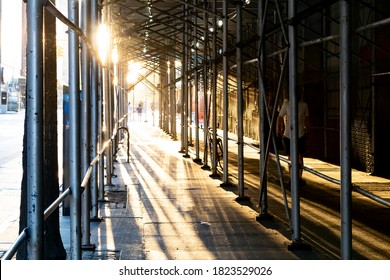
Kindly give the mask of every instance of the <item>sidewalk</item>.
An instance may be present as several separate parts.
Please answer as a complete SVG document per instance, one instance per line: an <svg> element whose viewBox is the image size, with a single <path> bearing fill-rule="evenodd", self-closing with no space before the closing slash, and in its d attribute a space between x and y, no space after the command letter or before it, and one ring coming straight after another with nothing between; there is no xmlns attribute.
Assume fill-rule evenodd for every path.
<svg viewBox="0 0 390 280"><path fill-rule="evenodd" d="M305 171L303 175L308 184L301 190L300 220L303 241L311 246L311 250L289 251L288 246L291 242L291 235L282 193L274 162L270 161L269 165L268 194L269 213L275 218L271 221L255 221L258 214L259 178L258 173L258 152L250 147L245 147L245 195L251 198L249 202L236 203L237 193L235 188L220 188L221 181L210 178L210 173L201 169L199 165L193 162L194 153L191 149L191 158L183 158L183 154L179 153L180 142L174 140L150 123L131 122L129 127L131 135L131 154L130 163L126 162L126 153L122 150L115 166L114 186L107 190L108 199L112 203L105 203L101 211L104 221L93 225L91 242L97 245L97 252L85 254L85 258L141 259L150 260L178 259L182 260L201 259L339 259L340 235L339 200L340 187ZM389 208L377 203L366 197L353 192L353 245L353 259L390 259L390 253L387 249L390 245L390 231L382 226L388 218ZM390 197L390 180L375 177L353 170L353 182L380 193L384 197ZM307 158L305 162L307 166L328 176L338 179L340 167L314 159ZM235 141L229 141L230 164L229 171L230 177L234 183L236 171L235 156ZM287 198L290 208L290 198L287 190Z"/></svg>
<svg viewBox="0 0 390 280"><path fill-rule="evenodd" d="M131 152L130 163L126 162L127 158L126 151L121 149L118 156L118 162L114 163L116 176L112 181L114 186L106 186L106 202L101 202L99 215L103 218L101 222L91 222L91 244L96 246L95 251L83 251L83 260L223 260L229 259L312 260L339 259L340 237L340 187L305 171L304 175L307 185L300 189L300 211L301 235L304 242L311 246L311 250L289 251L288 246L291 242L291 235L279 179L276 170L274 161L269 161L268 178L268 210L274 220L257 222L258 213L259 181L258 152L252 148L245 146L245 195L251 199L247 202L237 202L237 189L229 187L223 188L220 180L209 178L210 172L202 169L193 161L194 153L191 147L191 158L185 158L179 153L180 142L174 141L162 131L150 123L131 122L129 127L131 135ZM387 226L390 212L389 208L353 191L352 197L353 259L390 260L390 228ZM388 200L390 196L390 180L367 175L366 173L353 170L353 183ZM338 179L340 172L340 167L314 159L305 158L305 165L331 177ZM3 251L15 240L18 226L18 218L1 235ZM229 175L234 184L236 179L236 143L229 140ZM65 248L69 251L69 217L61 217L61 232ZM291 207L289 190L286 194L288 203L287 208ZM286 170L284 170L284 181L288 180Z"/></svg>
<svg viewBox="0 0 390 280"><path fill-rule="evenodd" d="M130 163L126 162L125 150L119 153L118 162L114 164L117 177L113 179L114 186L106 189L108 202L101 205L102 222L91 224L91 243L97 247L94 252L84 251L83 259L161 260L248 259L324 259L328 257L314 250L290 252L287 247L290 241L286 236L289 232L277 221L270 221L265 226L256 221L257 212L249 206L237 203L234 192L219 187L220 181L211 179L208 173L190 159L185 159L179 151L179 142L174 141L160 130L148 124L132 122L130 126L131 136L131 154ZM68 221L63 217L61 222L65 225ZM64 243L69 242L64 237Z"/></svg>

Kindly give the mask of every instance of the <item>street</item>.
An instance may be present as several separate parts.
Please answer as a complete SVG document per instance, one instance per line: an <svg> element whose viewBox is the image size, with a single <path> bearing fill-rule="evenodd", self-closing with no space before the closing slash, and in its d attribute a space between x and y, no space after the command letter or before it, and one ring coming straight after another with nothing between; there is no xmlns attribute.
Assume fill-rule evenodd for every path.
<svg viewBox="0 0 390 280"><path fill-rule="evenodd" d="M25 110L18 112L9 112L6 114L0 114L0 251L5 251L16 238L17 237L20 201L20 192L22 176L22 160L23 138L23 127Z"/></svg>

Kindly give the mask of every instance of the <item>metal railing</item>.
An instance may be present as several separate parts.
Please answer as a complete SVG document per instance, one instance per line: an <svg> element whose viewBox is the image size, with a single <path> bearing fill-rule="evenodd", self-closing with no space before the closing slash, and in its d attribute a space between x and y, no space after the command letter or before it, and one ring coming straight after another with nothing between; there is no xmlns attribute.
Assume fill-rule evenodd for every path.
<svg viewBox="0 0 390 280"><path fill-rule="evenodd" d="M102 148L91 162L84 176L80 187L83 188L87 187L95 164L99 162L100 158L113 140L115 139L118 129L118 124L122 122L126 118L127 114L119 120L115 125L112 135L104 144ZM2 257L1 260L11 260L23 242L23 241L27 240L29 236L28 231L28 226L21 231L21 232L15 241ZM46 220L60 205L71 192L71 188L67 188L56 200L52 202L52 203L44 212L44 220ZM128 141L127 145L129 146L129 141L130 137L127 137ZM129 149L128 151L128 158L129 156Z"/></svg>
<svg viewBox="0 0 390 280"><path fill-rule="evenodd" d="M102 65L97 52L92 46L87 37L80 28L60 12L51 1L47 0L40 2L27 2L27 17L28 27L27 32L31 32L35 35L30 37L28 43L28 47L35 55L28 57L28 66L30 70L27 80L35 75L40 75L39 70L37 73L35 65L39 64L42 54L42 46L40 40L43 31L39 19L39 11L44 8L71 29L82 40L89 51L97 62ZM38 230L34 228L28 223L26 228L22 230L17 239L12 245L10 249L3 255L2 259L7 260L12 258L20 246L27 239L31 239L35 246L38 242ZM71 188L67 188L46 210L38 209L32 215L32 220L36 219L35 224L39 224L44 221L52 214L71 192ZM31 100L37 100L37 102L31 102L30 110L27 112L32 115L42 112L42 104L39 102L41 97L39 94L42 90L41 83L35 83L33 79L30 84L31 88L32 96ZM82 180L81 187L85 188L91 176L94 165L98 162L100 158L115 137L117 124L112 135L103 146L101 150L98 154L92 161ZM39 166L37 159L42 156L41 146L34 142L29 150L36 150L36 154L31 154L30 161L32 166ZM34 136L39 137L42 130L39 122L33 122L26 118L28 122L26 131L34 133ZM42 188L40 181L42 179L40 175L32 177L30 184L27 182L27 188L32 187L34 192L40 193ZM43 219L40 218L41 211L43 211ZM38 120L42 115L37 116ZM35 173L40 174L40 172Z"/></svg>

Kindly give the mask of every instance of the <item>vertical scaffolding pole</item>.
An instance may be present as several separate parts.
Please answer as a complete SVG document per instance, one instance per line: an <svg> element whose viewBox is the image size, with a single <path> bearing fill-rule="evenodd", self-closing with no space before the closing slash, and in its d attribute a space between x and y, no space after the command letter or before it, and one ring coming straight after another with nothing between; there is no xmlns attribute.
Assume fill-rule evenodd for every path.
<svg viewBox="0 0 390 280"><path fill-rule="evenodd" d="M184 105L185 101L184 86L185 81L184 80L184 73L185 71L184 66L185 62L185 58L184 58L186 50L185 43L185 32L183 31L182 38L182 43L183 41L182 48L182 57L181 62L182 60L181 67L181 84L180 105L180 114L181 118L180 127L180 133L181 147L179 152L184 153L185 153L185 124L185 114ZM183 5L183 17L185 20L185 5ZM185 28L185 24L184 22L184 27L183 29Z"/></svg>
<svg viewBox="0 0 390 280"><path fill-rule="evenodd" d="M84 176L88 170L91 159L90 153L91 141L90 134L91 136L91 123L90 119L91 115L90 105L90 85L91 81L90 76L90 57L88 47L84 41L82 41L81 46L82 63L81 64L82 94L80 119L81 123L80 125L81 143L80 151L81 157L81 176ZM90 218L91 196L90 182L85 188L82 194L82 244L83 248L87 248L91 246L90 241ZM81 1L81 24L83 33L88 37L90 32L90 19L91 13L89 1Z"/></svg>
<svg viewBox="0 0 390 280"><path fill-rule="evenodd" d="M78 36L73 30L69 29L69 94L70 116L70 122L69 159L71 199L70 202L70 239L71 247L70 258L73 260L81 260L81 195L80 154L80 126L79 122L80 118L80 98L79 65L79 40ZM68 16L71 22L78 26L79 22L79 0L68 0Z"/></svg>
<svg viewBox="0 0 390 280"><path fill-rule="evenodd" d="M175 83L176 77L176 70L174 56L170 56L170 65L169 63L170 70L170 78L169 82L170 86L171 102L171 108L172 122L171 126L172 130L172 136L173 140L177 140L177 125L176 116L177 110L176 106L177 101L176 94L176 81Z"/></svg>
<svg viewBox="0 0 390 280"><path fill-rule="evenodd" d="M111 66L111 59L110 54L107 54L107 61L105 71L105 81L104 92L105 100L104 98L105 108L105 113L104 111L105 119L105 141L109 141L112 133L113 123L113 116L114 112L112 109L113 104L112 99L113 101L112 83L112 79L109 67ZM105 159L106 173L106 185L110 186L112 185L113 165L113 142L111 141L108 146L105 152L106 160ZM107 7L106 16L107 22L110 22L111 17L111 13L110 6ZM109 49L112 49L111 39L109 45Z"/></svg>
<svg viewBox="0 0 390 280"><path fill-rule="evenodd" d="M371 174L375 174L376 170L376 150L377 128L376 124L377 116L377 102L376 98L377 94L377 90L376 77L372 75L371 80L371 116L372 116L370 121L371 129L371 143L370 147L371 159L370 172ZM377 56L377 51L376 47L372 44L371 51L371 61L372 59L371 66L371 73L376 73L377 71L377 67L375 63L375 59ZM375 32L372 32L373 41L375 41L377 36L376 36Z"/></svg>
<svg viewBox="0 0 390 280"><path fill-rule="evenodd" d="M351 158L351 136L350 97L350 65L351 61L350 56L351 51L350 34L350 1L344 0L340 0L340 130L340 146L341 180L340 203L341 227L341 259L351 259L352 243L351 201Z"/></svg>
<svg viewBox="0 0 390 280"><path fill-rule="evenodd" d="M112 112L111 99L112 101L111 95L110 74L108 66L104 70L104 104L105 109L104 112L105 126L104 137L105 141L109 141L111 135L112 129L111 122L112 118L111 117ZM106 149L105 151L106 181L106 185L112 185L112 163L111 165L112 157L112 141ZM109 65L109 63L106 64Z"/></svg>
<svg viewBox="0 0 390 280"><path fill-rule="evenodd" d="M229 111L228 92L228 79L229 81L228 57L227 53L228 49L228 7L229 3L228 0L224 0L222 9L223 11L223 62L223 90L222 94L223 102L223 114L222 118L223 138L223 173L222 182L221 186L227 186L231 185L229 181L228 154L229 149L228 148L228 115Z"/></svg>
<svg viewBox="0 0 390 280"><path fill-rule="evenodd" d="M217 64L217 24L216 19L217 5L216 0L213 0L212 5L212 26L213 30L212 37L212 50L213 54L212 65L212 93L211 98L212 102L211 106L212 124L211 123L212 129L212 138L213 140L211 150L212 148L212 162L211 166L212 170L210 177L215 178L219 178L220 176L217 171L217 164L216 160L217 148L217 117L216 113L217 85L217 71L218 73Z"/></svg>
<svg viewBox="0 0 390 280"><path fill-rule="evenodd" d="M120 105L120 118L124 118L123 119L119 126L122 127L126 127L127 125L127 117L125 117L124 116L127 114L127 101L126 97L127 97L125 88L126 84L124 78L124 64L126 63L120 63L120 88L120 99L119 97ZM123 136L124 131L121 131L121 135Z"/></svg>
<svg viewBox="0 0 390 280"><path fill-rule="evenodd" d="M98 82L99 80L98 87L98 148L99 152L102 148L104 143L104 130L103 132L104 124L104 102L103 104L104 96L104 72L105 70L102 65L98 64ZM104 182L105 184L104 177L104 152L99 159L98 168L98 201L104 201ZM99 24L98 30L102 22L102 10L98 8L97 21L98 26ZM102 0L98 0L97 7L100 7L102 3Z"/></svg>
<svg viewBox="0 0 390 280"><path fill-rule="evenodd" d="M198 46L197 48L198 42L198 29L197 25L198 23L197 18L198 18L196 9L193 10L194 15L193 19L194 25L194 99L195 105L194 103L195 109L195 155L194 162L199 163L201 163L200 155L199 128L199 84L198 61ZM194 5L197 6L198 0L194 0Z"/></svg>
<svg viewBox="0 0 390 280"><path fill-rule="evenodd" d="M188 54L187 56L189 60L188 63L188 81L187 85L188 101L188 131L189 135L188 136L188 146L193 146L193 119L192 115L193 101L193 80L191 80L190 73L192 63L191 62L191 49L189 45L188 48ZM188 42L189 44L189 39Z"/></svg>
<svg viewBox="0 0 390 280"><path fill-rule="evenodd" d="M123 114L126 115L125 120L124 118L123 125L124 127L128 127L129 115L128 109L129 99L127 88L126 76L127 72L126 68L128 64L124 63L124 65L122 69L123 79L123 83L124 87L123 92ZM155 101L154 99L154 103L155 105ZM129 134L128 136L130 137Z"/></svg>
<svg viewBox="0 0 390 280"><path fill-rule="evenodd" d="M163 65L166 61L167 55L164 55L158 68L160 72L161 73L159 78L160 78L159 90L164 97L162 106L163 112L163 130L168 133L170 133L170 127L169 123L170 119L169 120L170 115L169 108L170 100L170 96L168 82L168 78L169 80L168 74L165 70L165 66L164 68ZM153 63L153 68L157 70L157 65L155 59ZM155 73L153 73L153 82L155 85ZM155 89L153 89L153 98L154 100Z"/></svg>
<svg viewBox="0 0 390 280"><path fill-rule="evenodd" d="M161 62L159 66L160 76L160 85L157 91L161 91L167 97L165 98L164 99L164 130L168 133L170 133L170 112L169 107L171 103L171 97L169 89L169 80L168 71L163 71L166 69L163 64L167 65L168 57L168 55L164 55L164 59ZM155 101L155 89L153 89L153 105ZM157 69L157 63L155 59L154 62L154 69ZM153 73L153 81L155 84L155 79L156 73ZM154 115L153 111L155 110L152 110L153 115Z"/></svg>
<svg viewBox="0 0 390 280"><path fill-rule="evenodd" d="M260 203L261 207L260 212L261 217L267 216L268 212L267 184L267 175L266 168L268 152L266 149L266 143L267 143L265 126L267 125L266 121L266 112L265 112L267 104L265 102L265 90L264 86L265 76L265 65L264 44L263 40L260 40L258 48L259 48L258 60L259 74L262 77L259 77L259 87L258 89L259 93L258 101L259 123L260 164L259 174L265 178L260 178L260 186L262 195L260 197L261 202ZM258 23L259 37L263 39L264 26L263 26L265 14L264 11L264 0L260 0L258 3ZM271 129L270 127L269 133L271 133Z"/></svg>
<svg viewBox="0 0 390 280"><path fill-rule="evenodd" d="M162 118L161 125L161 129L167 133L170 133L169 118L169 112L168 108L170 100L169 91L169 87L167 87L167 93L168 93L166 97L162 99L160 103L161 105L160 107L162 111L161 118ZM159 86L160 96L164 96L164 90L163 92L164 86L166 86L167 85L168 73L164 72L162 64L164 63L165 59L166 56L164 55L161 60L161 63L158 68L161 73L159 77ZM156 85L155 72L157 69L156 62L154 58L153 60L153 68L154 72L150 75L152 75L152 81L154 85ZM152 105L154 102L155 89L153 89L153 97ZM167 40L166 44L169 44L168 38ZM152 110L152 115L154 115L153 108Z"/></svg>
<svg viewBox="0 0 390 280"><path fill-rule="evenodd" d="M120 109L119 100L120 91L119 80L120 75L119 72L120 67L118 63L118 42L115 40L111 55L112 69L112 74L110 75L111 79L110 84L111 91L110 95L111 99L111 103L110 110L111 110L110 117L111 117L110 124L111 122L110 136L114 135L113 134L114 128L118 125L119 115L119 107ZM113 178L115 177L113 163L116 159L116 153L118 146L118 139L119 133L117 133L111 143L112 143L111 165ZM145 113L144 111L145 118L145 122L147 122L147 114L146 110L147 106L147 102L144 103Z"/></svg>
<svg viewBox="0 0 390 280"><path fill-rule="evenodd" d="M210 166L208 164L208 135L209 131L208 128L208 92L208 71L207 67L208 59L208 41L209 37L208 16L208 11L207 13L208 5L208 1L206 0L204 2L204 11L203 15L204 29L203 54L203 73L202 77L203 89L203 96L204 100L203 113L204 122L203 126L204 128L203 132L204 136L204 142L203 140L204 148L203 163L202 170L210 170Z"/></svg>
<svg viewBox="0 0 390 280"><path fill-rule="evenodd" d="M160 68L160 74L163 75L163 74L166 75L166 82L167 84L165 85L167 89L167 110L166 108L167 113L166 122L167 122L166 127L168 133L170 133L169 125L170 121L169 116L170 116L169 111L169 105L171 101L170 99L169 86L167 79L168 79L168 73L163 71L165 68L161 63ZM155 126L155 121L156 101L155 97L156 93L156 91L157 90L153 89L153 94L152 108L152 125ZM167 62L168 57L166 55L164 58L164 63L168 63ZM153 67L156 68L156 60L154 59L153 63ZM157 74L153 73L153 82L155 85L155 75ZM162 91L162 85L160 85L160 89L157 91Z"/></svg>
<svg viewBox="0 0 390 280"><path fill-rule="evenodd" d="M237 71L237 135L238 156L237 154L238 172L237 176L238 178L238 199L244 199L245 195L244 194L244 150L243 127L243 109L244 105L242 83L242 45L242 3L238 1L236 5L237 19L236 41Z"/></svg>
<svg viewBox="0 0 390 280"><path fill-rule="evenodd" d="M27 242L27 259L34 260L43 259L43 215L44 211L43 198L43 148L42 144L43 138L43 39L43 10L42 1L36 0L27 1L27 26L28 30L27 47L27 65L28 69L27 74L27 102L26 121L27 145L26 149L27 153L27 225L29 229L29 238Z"/></svg>
<svg viewBox="0 0 390 280"><path fill-rule="evenodd" d="M91 158L95 158L97 156L98 146L98 116L99 112L98 107L98 67L97 58L93 56L92 60L91 71ZM91 189L91 220L98 220L98 169L96 165L95 165L92 172L90 185ZM98 6L97 0L91 0L91 34L96 34L98 25Z"/></svg>
<svg viewBox="0 0 390 280"><path fill-rule="evenodd" d="M172 93L171 74L170 58L169 54L167 54L166 59L167 66L166 70L167 80L167 93L169 96L169 102L168 111L169 121L168 132L173 138L173 125L174 111L172 110L175 105L173 102ZM161 73L163 73L163 67L161 64L160 69ZM167 43L169 44L169 39Z"/></svg>
<svg viewBox="0 0 390 280"><path fill-rule="evenodd" d="M98 148L99 152L102 148L104 143L104 133L103 129L104 125L104 118L103 113L104 109L103 105L104 93L104 69L99 64L98 69L98 77L99 81L98 92ZM98 168L98 201L104 201L104 152L99 159Z"/></svg>
<svg viewBox="0 0 390 280"><path fill-rule="evenodd" d="M163 121L163 116L164 118L163 111L163 103L162 90L160 90L159 93L159 119L158 117L159 121L159 127L162 129L164 129L163 124L164 124ZM160 79L161 81L161 76Z"/></svg>
<svg viewBox="0 0 390 280"><path fill-rule="evenodd" d="M187 3L184 7L184 23L183 46L183 54L182 77L183 75L182 84L182 94L183 98L182 103L182 108L184 115L183 122L184 120L183 129L184 135L183 139L184 143L184 153L183 157L188 158L190 157L188 153L188 147L189 141L188 137L189 133L188 134L189 126L189 100L188 95L189 97L188 90L188 28L187 17L188 13L187 12L188 6Z"/></svg>
<svg viewBox="0 0 390 280"><path fill-rule="evenodd" d="M291 129L290 148L290 152L291 170L290 174L291 178L291 190L292 212L292 250L297 245L301 243L300 226L300 204L298 184L298 174L299 170L298 153L298 102L296 90L297 88L297 58L296 25L289 25L288 29L288 33L290 45L289 50L289 99L290 121L291 128L285 128L287 129ZM296 0L290 0L288 7L288 15L289 19L293 18L296 14Z"/></svg>
<svg viewBox="0 0 390 280"><path fill-rule="evenodd" d="M116 122L119 128L123 126L123 119L120 123L120 119L124 116L123 105L123 86L124 84L122 80L122 65L121 61L118 61L117 68L117 83L118 83L116 87L117 89L117 97L116 95L117 101L117 107ZM116 139L117 139L117 145L116 149L118 149L120 138L121 140L123 131L121 130L119 131L118 131ZM118 44L119 46L120 48L120 44Z"/></svg>

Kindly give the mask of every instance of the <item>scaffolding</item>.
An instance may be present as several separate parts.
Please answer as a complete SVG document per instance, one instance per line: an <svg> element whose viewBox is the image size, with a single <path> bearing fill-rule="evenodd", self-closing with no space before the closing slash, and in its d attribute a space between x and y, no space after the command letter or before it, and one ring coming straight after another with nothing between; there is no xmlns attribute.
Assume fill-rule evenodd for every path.
<svg viewBox="0 0 390 280"><path fill-rule="evenodd" d="M42 117L43 75L41 67L43 56L43 36L42 19L44 8L69 27L69 63L70 135L69 152L71 187L54 203L57 207L67 195L71 199L71 259L80 259L82 247L91 245L88 239L89 221L97 218L97 202L104 196L104 167L106 171L106 184L111 184L112 167L118 128L125 126L129 89L139 83L145 83L157 95L159 114L159 126L175 140L180 133L180 151L186 158L195 136L195 160L205 169L210 169L213 177L222 176L222 186L234 186L238 191L237 200L246 200L243 156L246 136L258 141L260 165L259 200L259 220L269 218L267 191L267 165L271 154L277 163L287 220L291 227L291 250L308 247L301 238L300 219L299 168L311 171L298 163L298 100L302 92L311 107L313 143L308 143L311 155L338 162L341 167L340 182L340 208L341 259L350 259L352 239L351 226L351 194L354 189L351 180L351 168L355 166L373 173L383 169L377 150L382 147L378 139L379 120L382 108L378 105L387 87L377 83L378 79L387 80L390 46L382 35L390 22L390 17L383 12L390 4L372 0L307 1L303 0L213 1L151 1L118 0L104 1L68 1L68 15L64 16L51 1L30 0L26 3L28 24L27 81L27 133L31 136L27 143L27 165L31 175L27 180L28 199L28 235L23 228L20 238L28 240L28 259L42 259L42 235L45 209L42 209ZM291 117L291 140L289 164L291 168L291 208L287 202L282 175L277 139L274 134L274 126L283 98L289 98ZM106 62L98 54L98 45L92 38L102 22L112 31L108 49L116 49L121 57L118 61L108 56ZM230 133L236 134L238 171L234 185L228 170L229 156L228 143ZM143 62L148 74L138 75L136 83L126 83L127 62L135 59ZM217 169L217 137L223 138L223 170ZM180 112L180 132L176 131L176 116ZM20 241L4 257L11 258ZM157 73L159 79L151 83L148 77ZM91 216L86 214L91 206L93 211ZM200 131L203 127L203 142ZM204 153L201 157L201 142Z"/></svg>

